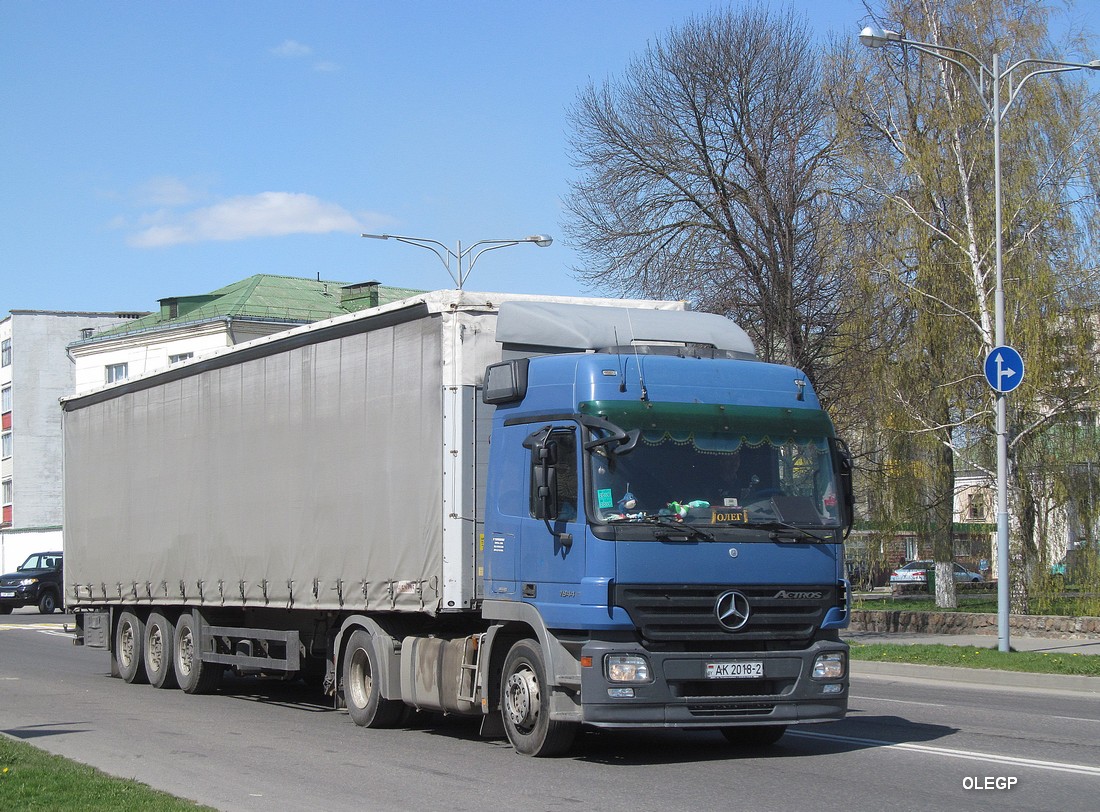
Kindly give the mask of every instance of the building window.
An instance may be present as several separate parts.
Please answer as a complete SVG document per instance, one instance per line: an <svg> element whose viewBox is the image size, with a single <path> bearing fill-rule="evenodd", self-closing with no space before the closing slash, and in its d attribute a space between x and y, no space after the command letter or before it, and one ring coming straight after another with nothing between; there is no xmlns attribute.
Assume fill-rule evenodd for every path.
<svg viewBox="0 0 1100 812"><path fill-rule="evenodd" d="M7 413L12 411L12 390L11 386L1 388L0 393L0 413Z"/></svg>
<svg viewBox="0 0 1100 812"><path fill-rule="evenodd" d="M8 431L0 435L0 457L5 459L11 457L13 453L13 436L12 432Z"/></svg>
<svg viewBox="0 0 1100 812"><path fill-rule="evenodd" d="M12 361L12 346L11 339L4 339L0 344L0 366L5 367L10 365Z"/></svg>
<svg viewBox="0 0 1100 812"><path fill-rule="evenodd" d="M2 504L2 514L0 514L0 522L4 525L10 525L12 522L12 504L13 492L11 479L5 479L2 484L2 495L0 495L0 504Z"/></svg>
<svg viewBox="0 0 1100 812"><path fill-rule="evenodd" d="M106 383L109 384L125 380L128 376L128 363L120 363L106 366Z"/></svg>
<svg viewBox="0 0 1100 812"><path fill-rule="evenodd" d="M80 332L81 340L87 340L92 338L94 334L94 328L89 327L87 328L82 328Z"/></svg>
<svg viewBox="0 0 1100 812"><path fill-rule="evenodd" d="M172 365L185 361L192 358L194 354L193 352L188 352L169 356L169 364Z"/></svg>
<svg viewBox="0 0 1100 812"><path fill-rule="evenodd" d="M979 494L971 494L968 499L969 503L967 512L967 516L970 521L984 521L986 517L986 506L984 497Z"/></svg>

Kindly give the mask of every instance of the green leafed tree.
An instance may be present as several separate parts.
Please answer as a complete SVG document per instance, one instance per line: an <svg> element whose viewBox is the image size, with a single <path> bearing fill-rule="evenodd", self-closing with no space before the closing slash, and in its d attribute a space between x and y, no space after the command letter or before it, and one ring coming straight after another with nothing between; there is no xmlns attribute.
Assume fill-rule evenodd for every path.
<svg viewBox="0 0 1100 812"><path fill-rule="evenodd" d="M852 227L878 230L862 239L859 288L868 296L869 310L896 326L895 344L875 356L878 422L883 488L919 482L920 527L934 540L939 604L952 605L951 510L955 469L974 469L994 478L994 396L984 382L981 363L994 346L995 247L991 83L972 60L957 51L940 51L971 70L912 47L894 45L871 51L852 45L837 47L827 91L837 118L837 134L850 170L848 214L859 217ZM1091 82L1080 73L1040 75L1019 86L1026 69L1002 85L1002 133L1004 281L1006 339L1028 362L1024 383L1008 397L1008 475L1014 611L1027 611L1027 578L1042 559L1039 508L1056 496L1049 474L1081 461L1060 459L1050 438L1064 425L1095 422L1099 382L1096 347L1098 189L1100 185L1099 77ZM1025 59L1088 61L1092 56L1082 40L1054 41L1050 33L1051 5L1037 0L885 0L868 4L869 21L911 39L968 52L986 66L997 52L1003 69ZM909 457L891 457L901 447Z"/></svg>

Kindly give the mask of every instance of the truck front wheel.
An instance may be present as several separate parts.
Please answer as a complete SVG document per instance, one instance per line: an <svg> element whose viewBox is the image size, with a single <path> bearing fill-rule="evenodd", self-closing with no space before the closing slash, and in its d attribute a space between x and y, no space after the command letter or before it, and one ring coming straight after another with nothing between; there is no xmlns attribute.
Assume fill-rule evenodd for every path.
<svg viewBox="0 0 1100 812"><path fill-rule="evenodd" d="M179 687L189 694L202 694L211 693L218 687L224 668L219 664L202 661L198 632L193 615L185 613L177 620L172 638L172 654L171 659L174 675Z"/></svg>
<svg viewBox="0 0 1100 812"><path fill-rule="evenodd" d="M137 615L129 611L123 611L119 617L115 633L115 657L119 674L126 683L145 683L147 679L143 661L145 625Z"/></svg>
<svg viewBox="0 0 1100 812"><path fill-rule="evenodd" d="M174 629L172 623L162 614L155 612L149 616L145 626L144 657L145 669L150 682L155 688L176 688L172 654Z"/></svg>
<svg viewBox="0 0 1100 812"><path fill-rule="evenodd" d="M346 648L343 663L343 686L346 705L350 716L357 725L374 728L392 727L401 720L405 707L403 702L382 697L378 678L379 668L379 658L375 650L372 635L361 629L352 633Z"/></svg>
<svg viewBox="0 0 1100 812"><path fill-rule="evenodd" d="M571 748L578 727L576 723L550 720L550 689L546 680L546 671L540 648L535 641L524 639L515 643L506 657L501 682L501 710L508 739L518 753L540 757L559 755Z"/></svg>

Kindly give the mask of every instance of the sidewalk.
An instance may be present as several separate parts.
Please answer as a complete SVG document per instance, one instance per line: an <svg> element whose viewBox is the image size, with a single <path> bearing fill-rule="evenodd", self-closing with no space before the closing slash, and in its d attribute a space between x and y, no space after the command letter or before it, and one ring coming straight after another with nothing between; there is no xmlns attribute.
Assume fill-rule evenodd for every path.
<svg viewBox="0 0 1100 812"><path fill-rule="evenodd" d="M881 643L886 644L930 644L953 645L995 649L999 644L998 635L964 635L900 632L885 632L844 630L840 633L843 640L867 644ZM1067 654L1079 654L1100 655L1100 639L1063 639L1010 635L1009 648L1018 651L1032 651Z"/></svg>
<svg viewBox="0 0 1100 812"><path fill-rule="evenodd" d="M1035 673L852 660L851 669L854 676L913 678L1011 688L1030 688L1100 694L1100 677L1039 674ZM896 645L930 644L949 645L993 649L998 648L999 640L996 635L963 635L910 633L904 632L892 633L865 631L841 631L843 641L870 644L878 643ZM1011 635L1008 643L1012 650L1067 654L1100 655L1100 639L1058 639Z"/></svg>

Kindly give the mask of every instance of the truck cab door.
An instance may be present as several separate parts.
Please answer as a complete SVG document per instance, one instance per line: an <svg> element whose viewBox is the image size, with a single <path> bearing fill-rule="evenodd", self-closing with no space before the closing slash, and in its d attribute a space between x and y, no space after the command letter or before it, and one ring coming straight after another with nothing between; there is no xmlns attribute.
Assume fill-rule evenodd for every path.
<svg viewBox="0 0 1100 812"><path fill-rule="evenodd" d="M522 597L542 601L551 598L557 601L562 594L576 594L585 570L585 534L584 509L580 488L580 454L577 425L573 424L544 426L529 435L522 445L530 451L528 471L529 517L522 523L516 567Z"/></svg>

